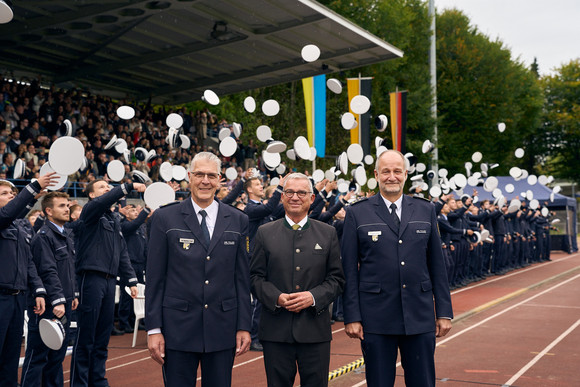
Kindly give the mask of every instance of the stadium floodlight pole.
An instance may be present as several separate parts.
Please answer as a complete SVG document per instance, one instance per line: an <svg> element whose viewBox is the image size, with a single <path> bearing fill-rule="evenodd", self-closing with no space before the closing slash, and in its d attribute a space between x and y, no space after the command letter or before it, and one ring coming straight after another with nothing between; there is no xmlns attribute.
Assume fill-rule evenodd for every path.
<svg viewBox="0 0 580 387"><path fill-rule="evenodd" d="M435 173L435 182L437 182L438 172L438 138L437 115L437 85L436 62L436 16L434 0L429 0L429 16L431 19L431 27L429 59L430 67L430 74L432 98L431 113L434 122L433 135L433 139L434 149L432 153L432 169Z"/></svg>

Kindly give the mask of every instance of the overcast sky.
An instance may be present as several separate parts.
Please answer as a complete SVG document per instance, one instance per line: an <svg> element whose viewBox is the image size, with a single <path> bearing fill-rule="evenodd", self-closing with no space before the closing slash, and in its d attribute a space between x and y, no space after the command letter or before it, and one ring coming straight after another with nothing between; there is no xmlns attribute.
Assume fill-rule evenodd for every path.
<svg viewBox="0 0 580 387"><path fill-rule="evenodd" d="M439 13L448 8L456 8L461 10L469 17L471 24L477 26L478 30L494 40L498 38L510 49L514 58L518 57L528 67L536 56L541 75L552 74L553 69L573 59L580 58L580 0L434 0Z"/></svg>

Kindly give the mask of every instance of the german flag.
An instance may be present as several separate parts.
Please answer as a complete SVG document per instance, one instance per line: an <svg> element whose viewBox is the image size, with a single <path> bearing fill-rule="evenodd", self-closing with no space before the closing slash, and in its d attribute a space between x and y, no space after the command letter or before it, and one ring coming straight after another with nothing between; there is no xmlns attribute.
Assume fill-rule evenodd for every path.
<svg viewBox="0 0 580 387"><path fill-rule="evenodd" d="M407 90L402 92L394 92L390 93L390 104L391 122L392 148L399 151L404 154L406 153L406 135L407 113Z"/></svg>

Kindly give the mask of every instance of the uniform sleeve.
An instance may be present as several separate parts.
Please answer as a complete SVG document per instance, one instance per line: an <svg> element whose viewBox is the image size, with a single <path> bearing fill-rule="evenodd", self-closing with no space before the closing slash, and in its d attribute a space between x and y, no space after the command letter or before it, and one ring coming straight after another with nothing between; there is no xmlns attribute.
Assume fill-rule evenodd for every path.
<svg viewBox="0 0 580 387"><path fill-rule="evenodd" d="M346 215L343 228L342 241L341 245L342 263L346 282L345 283L343 296L344 306L344 311L345 323L362 322L362 318L360 310L359 290L358 255L358 240L356 220L353 211L353 206L346 209Z"/></svg>
<svg viewBox="0 0 580 387"><path fill-rule="evenodd" d="M250 220L257 219L262 219L267 216L271 214L277 207L280 201L281 197L282 187L278 186L276 190L272 196L265 205L247 206L245 211L247 215Z"/></svg>
<svg viewBox="0 0 580 387"><path fill-rule="evenodd" d="M130 286L135 286L138 282L136 275L130 261L130 259L126 242L124 238L122 238L121 247L122 248L119 263L119 274L122 279Z"/></svg>
<svg viewBox="0 0 580 387"><path fill-rule="evenodd" d="M98 222L99 218L117 201L127 194L133 189L133 185L129 183L123 183L105 194L87 202L83 208L80 218L86 223L89 224Z"/></svg>
<svg viewBox="0 0 580 387"><path fill-rule="evenodd" d="M243 190L244 180L240 179L240 180L228 194L228 195L221 200L222 203L229 204L233 203L237 198Z"/></svg>
<svg viewBox="0 0 580 387"><path fill-rule="evenodd" d="M437 227L431 227L431 231L429 239L428 258L428 268L432 284L435 302L435 310L437 318L453 318L453 315L446 268L442 250L440 237ZM431 224L435 226L437 222L435 208L431 205Z"/></svg>
<svg viewBox="0 0 580 387"><path fill-rule="evenodd" d="M147 284L145 290L145 308L146 316L145 320L147 329L162 328L163 317L162 306L166 279L168 258L167 253L168 251L165 220L160 210L157 210L153 215L150 224L150 236L147 260Z"/></svg>
<svg viewBox="0 0 580 387"><path fill-rule="evenodd" d="M340 247L336 231L333 227L329 236L331 241L330 245L329 254L327 258L326 269L326 278L321 284L309 290L312 294L315 300L315 309L317 314L322 313L336 298L336 297L342 293L345 281L340 256Z"/></svg>
<svg viewBox="0 0 580 387"><path fill-rule="evenodd" d="M34 238L31 245L33 260L36 266L40 278L46 290L47 296L47 303L54 307L61 304L65 304L66 300L61 282L59 277L54 253L54 249L49 240L44 234L38 234L38 236Z"/></svg>
<svg viewBox="0 0 580 387"><path fill-rule="evenodd" d="M247 216L243 215L242 219L240 243L238 245L236 260L235 280L236 286L236 293L238 300L237 330L250 331L252 323L251 318L250 283L249 264L250 260L249 253L249 242L248 235L249 225Z"/></svg>

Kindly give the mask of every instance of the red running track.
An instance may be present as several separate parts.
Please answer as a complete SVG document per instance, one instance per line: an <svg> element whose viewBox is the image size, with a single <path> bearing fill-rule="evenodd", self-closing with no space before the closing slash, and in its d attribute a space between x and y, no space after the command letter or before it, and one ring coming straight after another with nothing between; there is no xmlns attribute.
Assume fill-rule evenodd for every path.
<svg viewBox="0 0 580 387"><path fill-rule="evenodd" d="M580 296L580 254L552 253L553 261L537 264L500 276L493 277L451 292L455 315L452 332L437 342L436 359L437 384L443 386L580 386ZM159 366L147 354L145 332L139 332L136 348L131 348L132 335L111 337L107 367L107 376L111 386L126 386L155 387L163 385ZM233 386L266 386L263 360L260 352L249 352L236 359L233 372ZM333 324L333 340L331 350L331 371L362 357L359 343L347 337L342 324ZM332 387L353 387L364 386L364 366L330 381ZM404 386L403 372L399 364L396 386ZM69 357L65 361L65 385L68 385ZM295 385L300 385L298 376Z"/></svg>

